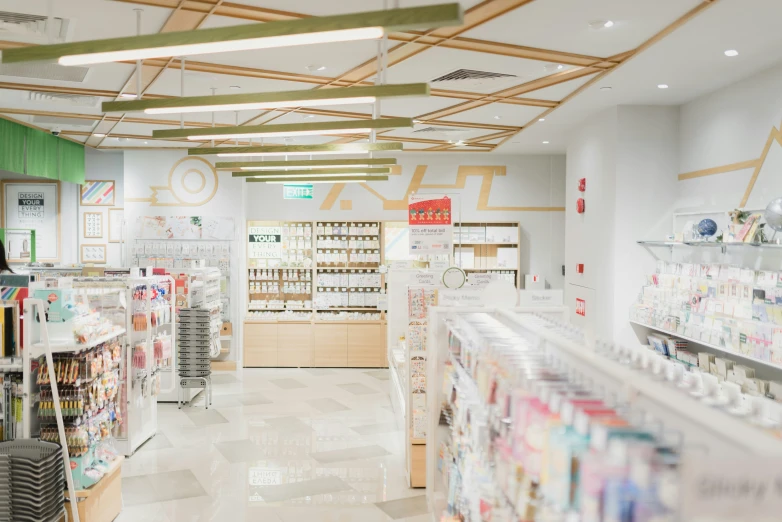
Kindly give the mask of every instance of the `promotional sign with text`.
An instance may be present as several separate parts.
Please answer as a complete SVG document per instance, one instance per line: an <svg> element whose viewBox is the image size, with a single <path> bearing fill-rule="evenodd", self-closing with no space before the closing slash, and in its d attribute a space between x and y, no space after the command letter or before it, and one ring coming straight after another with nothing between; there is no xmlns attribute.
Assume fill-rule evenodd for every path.
<svg viewBox="0 0 782 522"><path fill-rule="evenodd" d="M448 197L443 195L423 194L414 194L409 197L408 215L409 233L409 254L414 255L441 254L450 254L452 245L452 200Z"/></svg>
<svg viewBox="0 0 782 522"><path fill-rule="evenodd" d="M281 235L282 231L281 227L249 227L248 231L249 235L248 252L248 257L252 259L278 259L282 257L282 252Z"/></svg>

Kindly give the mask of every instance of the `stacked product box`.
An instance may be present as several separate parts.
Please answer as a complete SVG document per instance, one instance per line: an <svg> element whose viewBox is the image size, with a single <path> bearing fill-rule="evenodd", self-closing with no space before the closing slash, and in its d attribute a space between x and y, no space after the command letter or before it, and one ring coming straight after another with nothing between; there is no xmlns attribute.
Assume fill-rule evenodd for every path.
<svg viewBox="0 0 782 522"><path fill-rule="evenodd" d="M181 308L177 339L179 347L179 370L180 384L182 388L208 388L211 373L210 350L212 340L210 323L211 321L209 309L193 308Z"/></svg>

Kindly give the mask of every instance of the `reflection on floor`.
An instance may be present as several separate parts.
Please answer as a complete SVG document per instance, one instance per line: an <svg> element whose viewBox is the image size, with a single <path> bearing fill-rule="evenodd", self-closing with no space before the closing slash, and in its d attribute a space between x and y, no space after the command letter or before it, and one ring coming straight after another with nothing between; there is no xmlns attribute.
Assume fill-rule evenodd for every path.
<svg viewBox="0 0 782 522"><path fill-rule="evenodd" d="M423 490L408 489L405 479L402 427L396 425L388 397L389 383L387 370L319 369L251 369L236 373L213 374L214 392L213 407L206 411L201 403L178 411L176 405L159 405L159 433L125 462L123 469L124 510L117 521L190 522L200 521L327 522L430 522Z"/></svg>

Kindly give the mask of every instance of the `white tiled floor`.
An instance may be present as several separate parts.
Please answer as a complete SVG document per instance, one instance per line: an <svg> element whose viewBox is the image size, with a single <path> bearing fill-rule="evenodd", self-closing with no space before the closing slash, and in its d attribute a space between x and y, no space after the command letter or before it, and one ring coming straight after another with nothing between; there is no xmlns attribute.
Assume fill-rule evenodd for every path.
<svg viewBox="0 0 782 522"><path fill-rule="evenodd" d="M405 477L403 434L390 408L388 375L386 370L249 369L235 373L213 374L214 400L208 412L201 404L180 410L175 405L159 404L159 433L125 462L123 469L123 494L125 506L117 522L153 521L160 522L200 521L329 522L385 522L390 521L429 522L423 490L407 488Z"/></svg>

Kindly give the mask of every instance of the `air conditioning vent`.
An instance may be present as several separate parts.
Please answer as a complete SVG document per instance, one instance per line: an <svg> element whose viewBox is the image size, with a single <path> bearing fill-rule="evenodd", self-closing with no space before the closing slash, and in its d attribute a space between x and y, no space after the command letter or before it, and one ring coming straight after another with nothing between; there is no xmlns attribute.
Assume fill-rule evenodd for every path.
<svg viewBox="0 0 782 522"><path fill-rule="evenodd" d="M43 116L37 115L33 117L32 123L38 125L72 126L83 127L92 127L97 120L81 118L72 118L53 116Z"/></svg>
<svg viewBox="0 0 782 522"><path fill-rule="evenodd" d="M489 80L505 78L513 78L517 75L472 70L468 69L457 69L431 80L430 83L445 82L467 81L482 80Z"/></svg>
<svg viewBox="0 0 782 522"><path fill-rule="evenodd" d="M48 80L72 82L83 83L90 69L86 67L68 67L57 64L49 63L43 63L29 62L27 63L22 63L0 64L0 76L7 76Z"/></svg>
<svg viewBox="0 0 782 522"><path fill-rule="evenodd" d="M47 20L47 16L43 15L38 15L23 13L19 13L0 11L0 22L15 24L33 24L39 22L44 22Z"/></svg>
<svg viewBox="0 0 782 522"><path fill-rule="evenodd" d="M72 106L97 108L100 102L100 98L96 96L88 96L65 94L57 94L33 91L29 93L29 101L66 104Z"/></svg>
<svg viewBox="0 0 782 522"><path fill-rule="evenodd" d="M14 12L0 11L0 39L14 41L40 44L53 43L61 43L70 40L70 33L72 26L70 19L53 17L51 21L52 25L51 30L47 29L48 17L44 15ZM48 41L50 33L52 42Z"/></svg>

